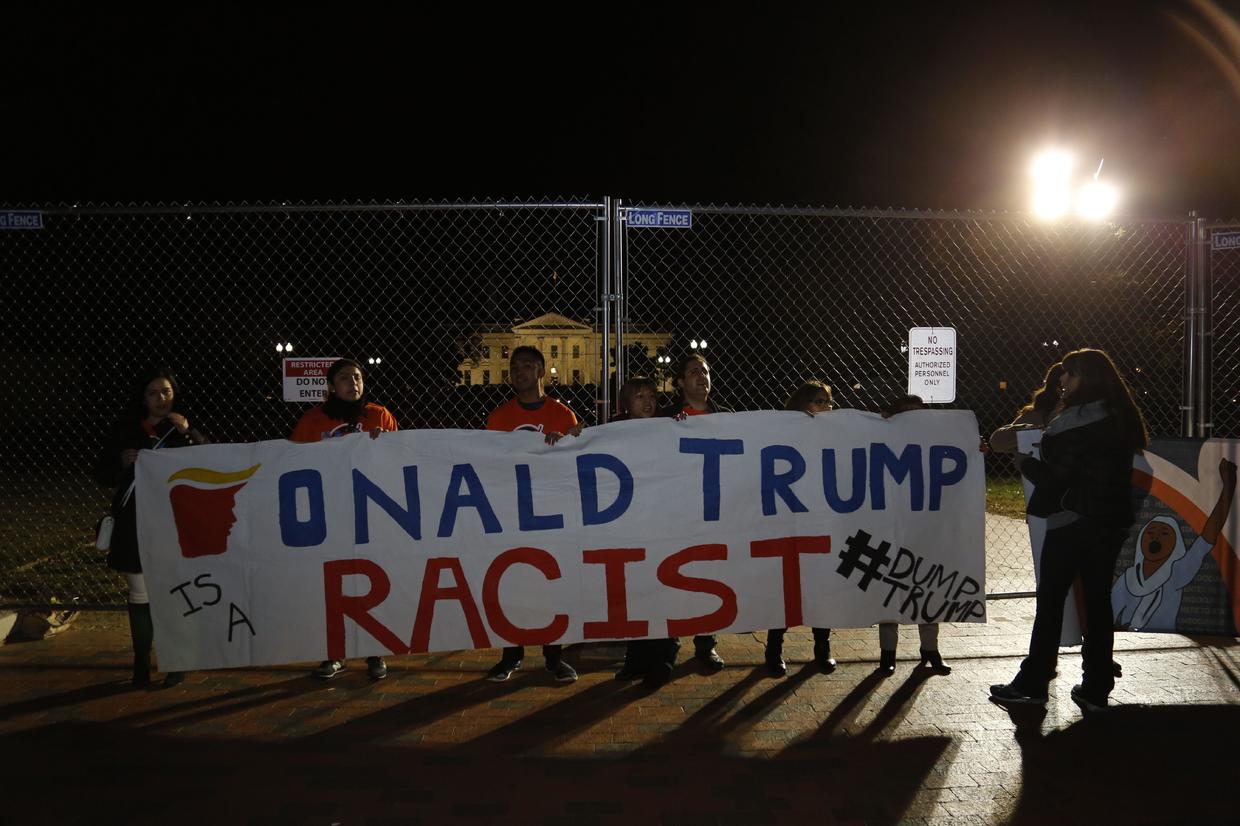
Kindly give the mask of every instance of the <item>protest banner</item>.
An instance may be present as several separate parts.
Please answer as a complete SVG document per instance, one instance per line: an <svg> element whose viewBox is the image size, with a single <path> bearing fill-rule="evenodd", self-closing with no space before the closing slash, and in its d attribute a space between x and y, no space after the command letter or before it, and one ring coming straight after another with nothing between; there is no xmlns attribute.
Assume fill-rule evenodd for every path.
<svg viewBox="0 0 1240 826"><path fill-rule="evenodd" d="M984 472L975 417L968 411L913 411L889 419L850 410L813 417L797 412L773 411L610 423L546 446L540 433L444 430L352 435L309 445L278 441L143 452L136 465L140 550L151 596L161 667L172 671L469 648L674 636L803 625L849 627L879 622L984 622Z"/></svg>

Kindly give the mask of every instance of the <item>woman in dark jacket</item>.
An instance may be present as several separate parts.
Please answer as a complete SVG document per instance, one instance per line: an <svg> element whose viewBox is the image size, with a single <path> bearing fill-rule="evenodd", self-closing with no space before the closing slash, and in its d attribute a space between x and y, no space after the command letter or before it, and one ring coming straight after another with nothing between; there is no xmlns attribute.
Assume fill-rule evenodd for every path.
<svg viewBox="0 0 1240 826"><path fill-rule="evenodd" d="M1000 703L1046 703L1048 685L1055 673L1065 599L1075 577L1081 577L1088 632L1082 650L1083 682L1072 689L1071 696L1086 712L1105 707L1114 684L1111 588L1115 562L1134 516L1131 487L1132 457L1148 444L1147 424L1109 356L1101 350L1083 349L1068 354L1062 361L1064 370L1060 382L1064 410L1048 424L1041 441L1042 459L1027 455L1019 460L1020 471L1035 485L1028 507L1030 514L1047 517L1047 532L1042 552L1035 619L1027 658L1010 684L991 685L991 697Z"/></svg>
<svg viewBox="0 0 1240 826"><path fill-rule="evenodd" d="M108 566L125 575L128 587L128 611L134 654L132 685L142 687L150 684L150 656L153 632L149 601L138 552L134 487L134 469L139 451L157 447L161 449L206 443L206 439L190 426L189 420L179 410L179 391L174 375L165 368L154 368L140 376L130 403L114 424L95 466L95 476L100 483L117 486L111 509L114 522L107 560ZM169 688L183 681L183 672L169 672L163 684Z"/></svg>

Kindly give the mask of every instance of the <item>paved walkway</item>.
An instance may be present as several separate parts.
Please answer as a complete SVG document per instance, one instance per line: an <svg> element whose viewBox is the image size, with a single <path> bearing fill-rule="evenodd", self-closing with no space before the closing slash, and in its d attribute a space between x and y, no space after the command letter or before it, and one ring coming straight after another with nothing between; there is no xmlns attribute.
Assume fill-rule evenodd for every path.
<svg viewBox="0 0 1240 826"><path fill-rule="evenodd" d="M705 823L926 824L1015 823L1236 824L1236 737L1240 727L1240 651L1234 639L1120 634L1117 657L1124 667L1111 710L1084 720L1067 693L1080 676L1079 654L1065 653L1048 707L1013 715L987 701L987 685L1011 678L1027 640L1034 605L1027 599L991 602L988 625L944 625L940 646L956 670L950 675L928 677L915 666L916 632L904 628L897 674L886 681L875 678L876 630L837 631L834 646L841 668L827 676L809 665L811 641L805 628L789 632L790 673L771 680L760 667L762 634L724 636L720 649L729 667L710 677L682 664L675 681L654 694L612 680L620 646L576 646L567 651L583 675L577 684L554 685L533 649L525 670L503 685L481 679L497 652L463 652L391 659L389 679L371 685L359 660L333 682L313 681L302 666L198 673L176 689L139 691L128 688L128 641L123 614L90 614L53 639L0 647L0 750L4 754L0 823L430 824L502 821L510 823Z"/></svg>

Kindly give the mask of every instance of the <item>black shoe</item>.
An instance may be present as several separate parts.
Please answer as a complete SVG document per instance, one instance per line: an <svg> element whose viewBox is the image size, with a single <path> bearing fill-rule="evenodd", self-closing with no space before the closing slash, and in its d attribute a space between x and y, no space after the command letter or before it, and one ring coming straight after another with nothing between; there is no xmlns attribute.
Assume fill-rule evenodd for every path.
<svg viewBox="0 0 1240 826"><path fill-rule="evenodd" d="M614 676L614 680L629 682L640 679L645 675L646 671L626 662L622 667Z"/></svg>
<svg viewBox="0 0 1240 826"><path fill-rule="evenodd" d="M1008 684L995 684L990 686L990 698L996 702L1003 704L1020 704L1043 705L1047 703L1048 698L1046 693L1036 694L1029 694L1010 683Z"/></svg>
<svg viewBox="0 0 1240 826"><path fill-rule="evenodd" d="M341 673L345 668L345 660L329 660L321 662L320 666L311 672L312 676L325 680L331 679Z"/></svg>
<svg viewBox="0 0 1240 826"><path fill-rule="evenodd" d="M1108 706L1108 699L1105 695L1100 697L1087 694L1082 685L1074 685L1070 692L1072 700L1081 708L1082 712L1087 714L1105 710Z"/></svg>
<svg viewBox="0 0 1240 826"><path fill-rule="evenodd" d="M388 675L388 670L384 659L380 657L367 657L367 674L369 678L374 681L385 679Z"/></svg>
<svg viewBox="0 0 1240 826"><path fill-rule="evenodd" d="M548 661L545 666L546 670L552 674L557 682L573 682L578 679L578 675L574 668L563 660Z"/></svg>
<svg viewBox="0 0 1240 826"><path fill-rule="evenodd" d="M837 662L831 655L830 642L816 642L814 646L814 661L823 673L831 673L837 668Z"/></svg>
<svg viewBox="0 0 1240 826"><path fill-rule="evenodd" d="M700 649L695 654L695 658L708 670L713 673L717 673L725 667L725 663L714 647L707 649Z"/></svg>
<svg viewBox="0 0 1240 826"><path fill-rule="evenodd" d="M647 671L642 681L642 688L648 690L654 690L659 688L669 682L673 675L673 667L671 663L667 662L655 662Z"/></svg>
<svg viewBox="0 0 1240 826"><path fill-rule="evenodd" d="M184 672L167 672L163 681L163 686L165 689L175 687L183 683L186 676Z"/></svg>
<svg viewBox="0 0 1240 826"><path fill-rule="evenodd" d="M918 667L928 665L934 673L945 675L951 673L952 668L946 665L943 660L939 651L935 650L920 649L920 653L921 659Z"/></svg>
<svg viewBox="0 0 1240 826"><path fill-rule="evenodd" d="M768 651L765 658L765 664L769 674L775 677L786 677L787 667L785 660L777 653L773 653Z"/></svg>
<svg viewBox="0 0 1240 826"><path fill-rule="evenodd" d="M503 659L488 671L486 679L495 682L500 682L508 680L512 674L521 668L522 660L509 661Z"/></svg>
<svg viewBox="0 0 1240 826"><path fill-rule="evenodd" d="M880 649L880 662L876 669L876 673L880 676L885 677L890 677L895 673L896 650L886 650Z"/></svg>

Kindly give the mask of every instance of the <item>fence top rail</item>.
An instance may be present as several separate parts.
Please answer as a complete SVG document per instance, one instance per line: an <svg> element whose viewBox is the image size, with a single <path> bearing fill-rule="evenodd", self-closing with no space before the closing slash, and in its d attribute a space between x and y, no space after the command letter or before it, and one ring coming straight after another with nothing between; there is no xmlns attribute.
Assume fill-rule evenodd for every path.
<svg viewBox="0 0 1240 826"><path fill-rule="evenodd" d="M841 208L723 205L630 203L623 206L621 210L689 209L699 213L727 215L762 215L796 217L887 218L930 220L1019 221L1039 220L1032 213L983 211L881 208ZM1118 216L1105 223L1128 224L1192 224L1192 218L1143 218L1131 216Z"/></svg>
<svg viewBox="0 0 1240 826"><path fill-rule="evenodd" d="M58 205L53 207L0 205L0 210L17 211L39 211L46 215L195 214L293 213L331 212L435 211L573 209L596 210L605 208L603 203L571 201L521 202L478 202L409 203L389 203L379 202L352 204L201 204L89 206Z"/></svg>

